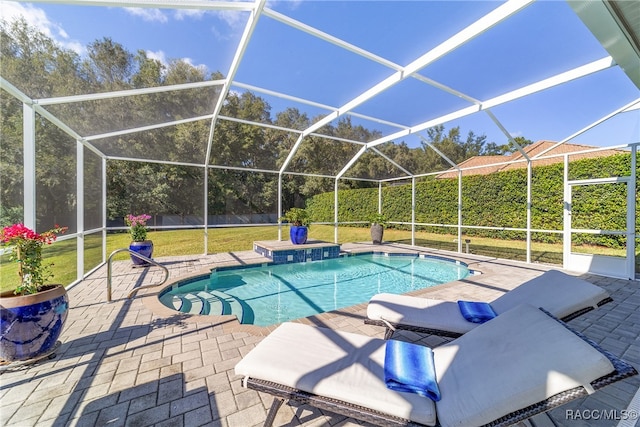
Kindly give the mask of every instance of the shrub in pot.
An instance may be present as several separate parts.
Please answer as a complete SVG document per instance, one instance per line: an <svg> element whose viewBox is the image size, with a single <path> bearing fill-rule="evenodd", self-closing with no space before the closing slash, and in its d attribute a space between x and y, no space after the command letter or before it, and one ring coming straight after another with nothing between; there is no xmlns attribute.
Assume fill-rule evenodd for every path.
<svg viewBox="0 0 640 427"><path fill-rule="evenodd" d="M290 225L290 239L293 244L302 244L306 243L308 235L308 229L310 225L310 217L307 211L302 208L291 208L285 212L285 213L279 220L280 222L287 221Z"/></svg>
<svg viewBox="0 0 640 427"><path fill-rule="evenodd" d="M56 241L57 235L66 231L67 227L56 227L40 234L35 232L22 224L16 224L0 229L0 243L11 247L10 261L18 263L19 284L15 290L0 293L0 360L10 362L36 359L54 351L68 314L69 300L64 286L57 284L44 284L54 276L50 270L51 264L43 264L42 255L42 246Z"/></svg>
<svg viewBox="0 0 640 427"><path fill-rule="evenodd" d="M134 215L129 214L124 218L126 223L129 227L129 231L132 240L129 246L129 250L137 253L148 258L151 258L153 253L153 243L151 240L147 240L147 235L148 229L145 223L152 217L148 214ZM148 262L130 253L130 257L134 267L145 267L149 265Z"/></svg>

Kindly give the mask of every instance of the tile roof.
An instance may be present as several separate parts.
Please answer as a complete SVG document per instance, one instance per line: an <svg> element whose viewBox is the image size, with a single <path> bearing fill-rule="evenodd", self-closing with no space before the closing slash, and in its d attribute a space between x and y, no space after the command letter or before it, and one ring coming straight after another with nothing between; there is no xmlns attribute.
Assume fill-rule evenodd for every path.
<svg viewBox="0 0 640 427"><path fill-rule="evenodd" d="M485 175L502 171L526 168L527 164L524 157L521 152L517 151L509 155L498 155L476 156L470 158L458 164L458 168L467 169L462 172L464 176L475 175ZM541 159L533 161L533 166L544 166L553 164L563 162L563 157L547 157L562 154L571 153L594 149L599 147L568 143L560 144L553 141L541 140L522 148L529 158L544 152ZM624 150L612 149L575 154L570 157L571 161L587 158L605 157L617 154L626 153ZM448 178L455 178L459 175L456 169L452 168L436 176L437 179Z"/></svg>

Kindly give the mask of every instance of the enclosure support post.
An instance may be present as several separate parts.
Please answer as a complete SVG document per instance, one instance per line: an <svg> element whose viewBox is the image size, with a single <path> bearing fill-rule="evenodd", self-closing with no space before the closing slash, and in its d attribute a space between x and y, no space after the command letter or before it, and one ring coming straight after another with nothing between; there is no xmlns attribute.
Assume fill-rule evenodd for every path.
<svg viewBox="0 0 640 427"><path fill-rule="evenodd" d="M563 183L564 192L563 201L563 268L568 268L571 250L571 188L568 182L569 172L569 157L567 153L564 156Z"/></svg>
<svg viewBox="0 0 640 427"><path fill-rule="evenodd" d="M107 261L107 244L106 240L107 238L107 220L106 216L107 208L107 161L105 157L102 157L102 162L101 164L102 168L101 172L102 186L102 246L102 261L105 262Z"/></svg>
<svg viewBox="0 0 640 427"><path fill-rule="evenodd" d="M527 229L526 234L526 262L531 264L531 225L532 217L531 213L532 205L532 161L529 159L527 162L527 202L526 207L527 211L526 226Z"/></svg>
<svg viewBox="0 0 640 427"><path fill-rule="evenodd" d="M411 202L412 210L412 214L411 221L412 225L411 238L411 242L412 246L415 246L415 226L416 220L415 216L416 210L416 186L415 177L412 177L412 204Z"/></svg>
<svg viewBox="0 0 640 427"><path fill-rule="evenodd" d="M23 103L23 155L24 177L23 192L24 208L23 217L24 225L36 231L36 159L35 136L35 111L30 104Z"/></svg>
<svg viewBox="0 0 640 427"><path fill-rule="evenodd" d="M335 179L334 190L334 243L338 244L338 222L339 218L338 211L338 178Z"/></svg>
<svg viewBox="0 0 640 427"><path fill-rule="evenodd" d="M381 214L382 214L382 182L379 181L378 184L378 213Z"/></svg>
<svg viewBox="0 0 640 427"><path fill-rule="evenodd" d="M458 219L457 242L457 251L462 254L462 171L458 169Z"/></svg>
<svg viewBox="0 0 640 427"><path fill-rule="evenodd" d="M82 280L84 272L84 232L85 228L84 221L84 148L82 142L77 139L76 144L76 191L77 197L76 210L77 236L76 241L77 257L76 278L78 281Z"/></svg>
<svg viewBox="0 0 640 427"><path fill-rule="evenodd" d="M208 224L209 226L208 219L208 174L209 168L204 164L204 180L203 178L204 186L204 199L203 201L204 207L203 211L204 215L203 223L204 225L204 233L203 237L204 251L205 256L208 252Z"/></svg>
<svg viewBox="0 0 640 427"><path fill-rule="evenodd" d="M636 277L635 264L636 229L636 208L637 196L636 192L637 184L637 150L638 144L631 146L631 160L630 181L627 185L627 219L626 223L627 233L627 254L626 252L628 271L628 278L632 280Z"/></svg>
<svg viewBox="0 0 640 427"><path fill-rule="evenodd" d="M282 173L281 171L278 175L278 204L277 208L278 222L278 241L282 241L282 224L280 220L282 216Z"/></svg>

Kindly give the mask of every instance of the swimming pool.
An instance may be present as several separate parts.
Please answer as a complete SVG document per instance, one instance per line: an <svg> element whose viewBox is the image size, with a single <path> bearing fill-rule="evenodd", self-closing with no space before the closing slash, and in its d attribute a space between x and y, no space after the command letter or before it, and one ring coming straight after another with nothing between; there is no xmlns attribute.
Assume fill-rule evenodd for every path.
<svg viewBox="0 0 640 427"><path fill-rule="evenodd" d="M223 314L235 314L241 323L265 326L329 311L366 302L375 294L383 292L400 294L461 279L469 275L470 271L465 264L451 260L410 254L364 254L321 261L300 263L226 269L218 269L210 274L199 276L178 282L161 292L159 299L165 306L185 313L218 315Z"/></svg>

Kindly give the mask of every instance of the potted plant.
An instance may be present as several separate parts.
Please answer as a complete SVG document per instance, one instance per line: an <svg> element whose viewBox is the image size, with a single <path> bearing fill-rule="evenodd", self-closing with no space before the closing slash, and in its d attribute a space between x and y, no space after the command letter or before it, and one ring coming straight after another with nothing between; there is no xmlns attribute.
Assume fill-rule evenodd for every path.
<svg viewBox="0 0 640 427"><path fill-rule="evenodd" d="M152 217L148 214L134 215L128 214L125 218L125 223L129 226L129 230L132 240L129 246L130 251L135 252L148 258L151 258L153 251L153 243L151 240L147 240L147 235L148 229L145 223ZM149 265L149 263L132 254L129 254L134 267L145 267Z"/></svg>
<svg viewBox="0 0 640 427"><path fill-rule="evenodd" d="M311 221L308 212L302 208L296 208L294 207L285 212L285 214L278 221L287 221L290 225L290 239L293 244L302 244L306 243L308 235L308 230Z"/></svg>
<svg viewBox="0 0 640 427"><path fill-rule="evenodd" d="M67 227L56 227L40 234L35 232L22 224L14 224L0 229L0 243L11 247L10 261L18 263L19 283L15 290L0 293L0 360L12 362L38 359L52 353L59 344L57 340L60 335L67 317L69 301L64 285L44 283L54 277L49 268L54 264L43 264L42 247L56 240L57 235L66 231Z"/></svg>
<svg viewBox="0 0 640 427"><path fill-rule="evenodd" d="M371 233L372 242L375 244L381 244L383 239L384 229L388 224L388 218L384 215L380 213L375 213L377 214L373 214L369 217L369 221L371 225L370 233Z"/></svg>

